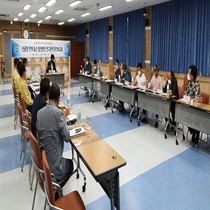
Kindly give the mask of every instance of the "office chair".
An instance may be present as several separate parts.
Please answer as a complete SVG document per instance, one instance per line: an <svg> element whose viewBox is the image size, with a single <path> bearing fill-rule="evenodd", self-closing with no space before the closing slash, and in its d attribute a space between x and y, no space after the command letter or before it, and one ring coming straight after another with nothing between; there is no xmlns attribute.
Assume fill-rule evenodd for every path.
<svg viewBox="0 0 210 210"><path fill-rule="evenodd" d="M46 196L50 209L61 210L85 210L85 207L83 202L78 192L76 191L74 191L64 196L62 194L62 190L59 184L52 182L52 178L51 173L47 159L45 151L42 151L42 158L44 173L44 187ZM57 200L55 200L55 195L54 197L55 191L59 192L60 193L62 197Z"/></svg>

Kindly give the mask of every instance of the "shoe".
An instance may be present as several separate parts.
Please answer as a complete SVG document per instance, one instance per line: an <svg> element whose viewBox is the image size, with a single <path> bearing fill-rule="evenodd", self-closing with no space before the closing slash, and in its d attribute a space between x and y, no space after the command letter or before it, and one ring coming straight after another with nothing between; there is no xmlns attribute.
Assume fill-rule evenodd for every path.
<svg viewBox="0 0 210 210"><path fill-rule="evenodd" d="M143 118L142 118L141 122L145 122L146 123L147 122L147 118L145 117Z"/></svg>
<svg viewBox="0 0 210 210"><path fill-rule="evenodd" d="M169 130L174 131L175 130L174 126L171 126L171 129Z"/></svg>
<svg viewBox="0 0 210 210"><path fill-rule="evenodd" d="M119 110L120 113L124 113L125 112L125 108L123 107L122 106Z"/></svg>
<svg viewBox="0 0 210 210"><path fill-rule="evenodd" d="M158 126L158 121L156 121L154 125L156 129Z"/></svg>

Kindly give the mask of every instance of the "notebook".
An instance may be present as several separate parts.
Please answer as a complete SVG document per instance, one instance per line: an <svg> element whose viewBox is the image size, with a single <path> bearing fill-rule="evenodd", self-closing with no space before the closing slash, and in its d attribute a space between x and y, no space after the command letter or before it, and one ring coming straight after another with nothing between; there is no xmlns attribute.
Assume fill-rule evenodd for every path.
<svg viewBox="0 0 210 210"><path fill-rule="evenodd" d="M87 134L86 133L86 132L83 127L77 127L79 128L75 128L70 130L69 131L70 138L73 138Z"/></svg>

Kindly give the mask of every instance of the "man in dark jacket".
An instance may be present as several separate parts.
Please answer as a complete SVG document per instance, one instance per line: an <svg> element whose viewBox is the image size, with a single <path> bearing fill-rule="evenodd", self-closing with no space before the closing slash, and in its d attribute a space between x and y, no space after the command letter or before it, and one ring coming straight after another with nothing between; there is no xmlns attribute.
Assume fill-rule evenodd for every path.
<svg viewBox="0 0 210 210"><path fill-rule="evenodd" d="M91 74L92 72L92 66L90 62L89 57L86 57L86 63L84 71L88 73L86 74Z"/></svg>

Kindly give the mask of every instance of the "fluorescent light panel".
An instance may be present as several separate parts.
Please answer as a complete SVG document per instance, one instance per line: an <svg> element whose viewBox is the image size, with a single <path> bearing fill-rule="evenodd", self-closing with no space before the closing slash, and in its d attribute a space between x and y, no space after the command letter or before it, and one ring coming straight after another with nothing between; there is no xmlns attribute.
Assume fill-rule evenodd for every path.
<svg viewBox="0 0 210 210"><path fill-rule="evenodd" d="M63 12L65 10L61 9L59 11L58 9L55 13L55 14L59 14Z"/></svg>
<svg viewBox="0 0 210 210"><path fill-rule="evenodd" d="M82 2L81 0L77 0L69 4L70 7L73 7L77 5Z"/></svg>
<svg viewBox="0 0 210 210"><path fill-rule="evenodd" d="M20 12L19 11L18 16L22 16L23 14L24 13Z"/></svg>
<svg viewBox="0 0 210 210"><path fill-rule="evenodd" d="M18 21L18 18L15 18L12 20L17 21Z"/></svg>
<svg viewBox="0 0 210 210"><path fill-rule="evenodd" d="M63 25L65 23L63 22L59 22L58 25Z"/></svg>
<svg viewBox="0 0 210 210"><path fill-rule="evenodd" d="M75 20L75 18L72 18L67 21L70 22L71 22Z"/></svg>
<svg viewBox="0 0 210 210"><path fill-rule="evenodd" d="M29 22L30 19L25 19L24 22Z"/></svg>
<svg viewBox="0 0 210 210"><path fill-rule="evenodd" d="M113 7L114 6L108 5L110 6L106 6L99 9L101 11L109 9Z"/></svg>
<svg viewBox="0 0 210 210"><path fill-rule="evenodd" d="M32 6L30 4L26 4L23 8L23 10L27 10Z"/></svg>
<svg viewBox="0 0 210 210"><path fill-rule="evenodd" d="M46 16L45 18L46 20L51 18L53 16Z"/></svg>
<svg viewBox="0 0 210 210"><path fill-rule="evenodd" d="M124 1L129 2L134 1L132 0L126 0Z"/></svg>
<svg viewBox="0 0 210 210"><path fill-rule="evenodd" d="M36 14L33 14L29 17L33 18L37 16Z"/></svg>
<svg viewBox="0 0 210 210"><path fill-rule="evenodd" d="M36 23L42 23L43 21L44 20L40 20Z"/></svg>
<svg viewBox="0 0 210 210"><path fill-rule="evenodd" d="M38 10L38 12L42 12L47 10L47 8L45 7L40 7Z"/></svg>
<svg viewBox="0 0 210 210"><path fill-rule="evenodd" d="M45 2L45 6L49 6L48 7L52 5L57 1L55 0L49 0L46 4Z"/></svg>
<svg viewBox="0 0 210 210"><path fill-rule="evenodd" d="M92 13L87 12L89 13L85 13L80 16L83 17L90 15Z"/></svg>

